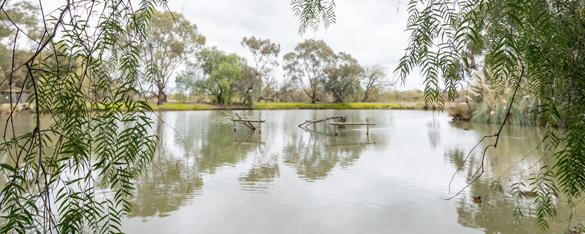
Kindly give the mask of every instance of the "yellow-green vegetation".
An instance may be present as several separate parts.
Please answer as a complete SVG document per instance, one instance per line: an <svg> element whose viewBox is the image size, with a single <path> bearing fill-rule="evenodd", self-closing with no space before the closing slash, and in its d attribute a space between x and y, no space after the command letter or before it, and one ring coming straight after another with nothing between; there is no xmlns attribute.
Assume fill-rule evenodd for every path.
<svg viewBox="0 0 585 234"><path fill-rule="evenodd" d="M400 104L386 103L319 103L315 104L303 103L256 103L253 107L253 109L315 109L404 109L404 106Z"/></svg>
<svg viewBox="0 0 585 234"><path fill-rule="evenodd" d="M167 103L162 105L150 104L150 105L153 110L166 110L177 111L198 110L210 110L214 109L213 106L207 105L195 105L185 104L171 103Z"/></svg>

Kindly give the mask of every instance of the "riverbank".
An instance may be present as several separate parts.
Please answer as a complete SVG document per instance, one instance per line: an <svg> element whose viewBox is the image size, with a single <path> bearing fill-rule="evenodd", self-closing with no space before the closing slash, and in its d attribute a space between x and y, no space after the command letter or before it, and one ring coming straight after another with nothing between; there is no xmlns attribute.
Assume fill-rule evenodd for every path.
<svg viewBox="0 0 585 234"><path fill-rule="evenodd" d="M169 111L177 111L200 110L280 110L303 109L425 109L424 103L317 103L313 104L309 103L300 103L280 102L278 103L258 103L250 107L239 105L222 105L200 104L189 104L167 103L159 106L155 104L151 104L152 110Z"/></svg>
<svg viewBox="0 0 585 234"><path fill-rule="evenodd" d="M183 111L206 110L283 110L306 109L376 109L388 109L401 110L406 109L413 110L425 110L430 109L423 103L406 102L404 103L317 103L313 104L309 103L276 102L268 103L257 103L250 107L239 105L216 105L201 103L167 103L160 105L154 104L150 104L152 109L158 111ZM10 113L10 108L9 104L2 104L0 107L0 113ZM19 112L29 110L28 105L20 104L16 111Z"/></svg>

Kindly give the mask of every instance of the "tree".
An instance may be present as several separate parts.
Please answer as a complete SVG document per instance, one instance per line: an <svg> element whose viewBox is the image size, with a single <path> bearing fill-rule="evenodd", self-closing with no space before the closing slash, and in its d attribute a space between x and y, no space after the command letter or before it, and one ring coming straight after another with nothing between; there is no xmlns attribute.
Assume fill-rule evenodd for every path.
<svg viewBox="0 0 585 234"><path fill-rule="evenodd" d="M40 36L38 32L42 30L38 29L39 21L36 14L39 8L27 1L21 1L14 3L11 1L4 1L2 8L3 12L0 16L0 73L1 77L0 85L0 89L25 89L23 82L27 73L22 69L15 72L11 71L13 60L15 64L23 64L32 54L32 48L29 48L34 42L39 40ZM14 43L14 38L18 29L20 42L28 46L18 46ZM20 100L24 102L25 100Z"/></svg>
<svg viewBox="0 0 585 234"><path fill-rule="evenodd" d="M344 103L347 96L354 92L359 86L359 79L363 72L363 68L359 64L355 58L348 54L341 52L336 57L334 61L330 66L325 68L324 71L327 77L323 80L324 84L325 90L330 92L335 99L335 102L340 103Z"/></svg>
<svg viewBox="0 0 585 234"><path fill-rule="evenodd" d="M54 12L43 12L42 1L38 1L36 14L44 17L36 22L41 40L28 37L18 23L2 21L10 30L0 30L13 45L26 37L32 52L19 62L15 60L16 53L22 52L12 46L10 70L8 80L17 72L24 72L22 83L30 92L29 105L34 106L32 126L24 134L9 130L14 128L14 105L10 105L10 111L4 124L0 152L6 158L0 164L0 172L7 180L0 192L0 233L68 233L91 232L101 233L120 232L121 219L131 210L131 201L135 188L135 182L152 159L156 145L156 136L152 135L151 109L138 89L140 77L153 75L151 62L139 53L146 40L144 31L158 2L146 0L136 7L131 7L134 1L99 1L80 0L66 2ZM7 11L12 5L3 0L0 4L0 15L7 16Z"/></svg>
<svg viewBox="0 0 585 234"><path fill-rule="evenodd" d="M324 41L320 40L319 41L310 39L298 44L295 48L295 52L290 52L284 55L284 64L283 68L291 80L299 83L299 85L310 99L312 103L316 103L319 98L319 92L323 89L321 81L326 77L324 70L332 64L336 55L333 51Z"/></svg>
<svg viewBox="0 0 585 234"><path fill-rule="evenodd" d="M190 90L191 93L198 92L204 92L214 97L216 103L221 104L230 104L233 97L238 89L238 85L242 85L251 81L244 81L245 75L246 63L246 59L235 54L226 54L215 47L202 49L198 55L198 63L190 65L186 71L182 72L177 80L177 85L183 90ZM253 71L249 71L247 78L254 77Z"/></svg>
<svg viewBox="0 0 585 234"><path fill-rule="evenodd" d="M425 92L425 102L444 108L443 92L451 100L455 98L457 87L477 72L487 71L490 77L489 84L500 94L508 87L512 87L507 112L495 134L485 136L480 143L485 143L480 160L484 161L487 149L498 147L500 134L507 123L512 106L517 104L517 93L527 93L539 99L538 122L548 129L548 134L542 139L550 153L555 155L555 161L542 167L540 173L528 182L537 194L536 207L539 225L545 230L548 226L547 220L556 216L556 205L560 195L566 197L573 208L585 193L585 128L585 81L579 77L585 77L585 48L583 44L585 32L585 2L578 0L556 1L552 0L536 1L514 0L505 1L493 0L460 0L452 1L430 0L410 0L408 8L409 14L407 29L411 34L408 45L396 71L403 80L415 69L420 68L424 77ZM294 11L301 19L301 29L312 23L318 17L332 17L323 11L323 0L300 0L292 2ZM483 174L484 168L482 162L470 182L462 190L466 188ZM524 212L513 212L520 215Z"/></svg>
<svg viewBox="0 0 585 234"><path fill-rule="evenodd" d="M152 68L156 74L148 81L154 84L157 91L157 104L159 105L166 101L167 96L164 90L167 86L176 68L184 62L187 55L193 54L205 44L205 37L199 33L195 24L191 24L182 14L168 11L162 12L154 11L151 17L151 21L146 32L149 43L143 48L145 55L149 57L153 61Z"/></svg>
<svg viewBox="0 0 585 234"><path fill-rule="evenodd" d="M236 88L239 94L241 94L242 100L242 104L247 106L252 107L254 101L252 95L252 93L257 91L261 88L256 84L260 83L259 80L260 75L258 71L254 68L244 64L241 70L241 77L239 81L240 82L236 82Z"/></svg>
<svg viewBox="0 0 585 234"><path fill-rule="evenodd" d="M14 0L7 0L2 2L2 8L3 12L0 16L0 40L11 36L15 36L15 31L19 31L27 40L38 41L40 36L38 32L39 21L35 13L39 10L38 7L27 1L21 1L14 3L10 3Z"/></svg>
<svg viewBox="0 0 585 234"><path fill-rule="evenodd" d="M251 52L254 63L254 67L256 78L252 82L248 82L248 86L244 93L244 104L246 103L247 97L254 87L260 85L265 86L260 88L261 93L259 98L268 99L264 96L269 89L275 89L271 74L274 67L279 65L278 61L280 50L280 44L274 43L267 39L260 39L253 36L249 38L244 37L241 42L241 45L246 48Z"/></svg>
<svg viewBox="0 0 585 234"><path fill-rule="evenodd" d="M371 93L375 90L386 85L383 78L386 78L386 69L380 65L375 65L371 66L367 66L364 70L362 79L365 88L363 97L362 102L368 102L370 98Z"/></svg>

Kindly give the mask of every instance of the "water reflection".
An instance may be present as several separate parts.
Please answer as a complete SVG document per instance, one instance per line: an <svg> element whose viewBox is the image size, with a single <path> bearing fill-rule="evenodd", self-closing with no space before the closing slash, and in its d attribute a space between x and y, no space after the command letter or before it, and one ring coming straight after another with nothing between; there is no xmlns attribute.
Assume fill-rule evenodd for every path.
<svg viewBox="0 0 585 234"><path fill-rule="evenodd" d="M234 134L231 123L223 113L210 111L184 112L162 112L153 130L159 137L159 146L151 166L138 181L132 213L124 221L124 231L131 233L240 233L244 230L253 233L534 233L540 232L535 222L533 198L521 200L509 190L511 185L531 177L547 158L543 157L540 142L543 132L537 128L523 127L506 127L497 148L488 150L485 160L485 174L460 196L450 201L443 200L470 182L481 160L477 152L465 162L465 156L480 138L496 131L497 126L452 122L447 115L421 111L351 110L296 110L292 111L262 111L262 118L266 120L262 133L254 133L244 128ZM369 137L364 127L348 127L341 129L339 136L333 136L334 128L326 124L320 124L308 132L296 126L304 120L344 115L350 122L370 121L377 124L370 129ZM558 218L551 222L551 233L558 233L577 223L585 222L580 215L585 212L581 203L569 225L570 211L562 200ZM527 216L519 220L521 225L515 225L512 210L517 206L524 207ZM492 187L496 181L507 188L503 195L495 192ZM17 124L23 129L30 127L30 118L24 116ZM481 195L484 202L479 204L472 203L471 195ZM457 168L462 168L455 178L449 193L449 181ZM246 116L259 116L258 111L237 112Z"/></svg>
<svg viewBox="0 0 585 234"><path fill-rule="evenodd" d="M168 216L170 212L174 211L190 201L197 192L203 187L203 182L199 176L198 170L192 162L185 152L179 153L174 149L181 143L176 141L168 141L170 135L175 135L175 129L170 126L166 126L162 119L157 119L155 127L157 135L159 139L158 145L163 147L158 147L154 159L149 169L145 171L143 176L138 183L132 210L128 217L144 217L153 216L164 217Z"/></svg>
<svg viewBox="0 0 585 234"><path fill-rule="evenodd" d="M344 145L343 142L359 142L360 138L357 134L346 134L342 137L331 137L327 135L313 134L309 136L303 132L294 132L284 149L284 155L283 159L285 163L290 165L295 168L298 175L309 180L323 179L334 167L339 166L346 167L351 165L355 160L359 158L361 152L365 146L364 144L352 144Z"/></svg>
<svg viewBox="0 0 585 234"><path fill-rule="evenodd" d="M528 183L551 156L544 154L544 146L540 143L544 134L543 130L536 128L516 126L507 126L504 130L497 147L487 151L485 158L485 171L483 176L470 185L467 195L458 199L456 209L459 217L458 222L464 226L481 229L486 233L539 233L543 232L537 224L535 198L519 196L518 191L512 189L518 182ZM481 151L489 142L480 145L479 150L471 155L469 160L464 164L464 158L469 152L456 148L446 151L445 155L456 168L463 168L461 174L467 183L471 182L481 163ZM559 209L559 217L550 221L550 233L564 233L577 223L581 223L585 220L578 216L571 218L566 201L558 201ZM481 136L494 134L498 126L491 125L451 122L452 127L464 129L471 129ZM476 204L470 199L469 195L481 195L484 202ZM521 208L524 214L516 221L512 211L517 208ZM494 186L501 183L505 193L497 192ZM582 203L577 208L576 214L583 214L584 207ZM520 187L524 191L529 191L531 187Z"/></svg>

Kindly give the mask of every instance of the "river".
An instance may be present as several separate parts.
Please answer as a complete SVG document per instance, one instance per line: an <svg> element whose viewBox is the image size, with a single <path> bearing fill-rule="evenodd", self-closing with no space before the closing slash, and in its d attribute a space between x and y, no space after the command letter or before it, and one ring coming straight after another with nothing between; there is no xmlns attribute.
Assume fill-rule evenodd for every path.
<svg viewBox="0 0 585 234"><path fill-rule="evenodd" d="M237 111L238 115L265 119L261 132L254 133L242 125L237 124L237 132L233 133L233 124L224 113L215 111L162 112L152 113L155 120L153 131L159 136L159 144L152 164L138 181L132 212L123 219L123 231L130 233L537 233L543 232L536 223L534 198L521 199L509 189L516 183L528 181L542 165L541 159L548 160L539 143L545 132L537 127L505 126L497 148L487 151L484 164L485 173L458 196L447 199L466 186L481 163L479 150L465 162L464 157L483 136L493 134L499 126L464 122L454 122L444 113L428 111L393 110L275 110L271 111ZM558 217L550 222L548 233L560 233L569 229L576 223L584 223L585 208L580 204L571 220L571 211L561 199ZM307 131L296 126L303 121L343 115L350 122L373 122L368 135L364 126L349 126L340 129L338 136L334 136L334 128L326 123L318 124ZM30 114L20 114L15 117L15 130L20 133L32 130L34 122ZM512 212L518 205L526 214L516 223ZM482 204L475 203L470 196L482 196ZM495 184L503 185L504 193L496 192ZM456 175L450 187L450 180L458 168L463 168ZM43 124L48 125L48 119L44 119Z"/></svg>
<svg viewBox="0 0 585 234"><path fill-rule="evenodd" d="M465 186L480 163L480 154L474 154L464 165L463 158L482 136L495 133L498 126L452 122L446 114L428 111L368 110L286 110L282 111L242 111L236 113L266 120L261 133L253 133L240 124L235 134L232 123L224 113L211 111L183 112L161 112L155 128L160 138L159 147L151 168L139 182L133 211L124 222L124 231L131 233L438 233L541 233L535 221L533 199L518 200L508 189L502 194L495 191L492 186L496 180L508 188L514 183L528 180L539 167L542 154L537 147L544 133L540 128L511 126L506 127L497 148L487 152L485 162L485 174L460 195L450 200L445 199ZM344 127L335 137L333 126L318 123L316 131L306 131L296 126L304 120L343 115L351 122L376 122L367 136L365 127ZM561 208L557 219L553 220L549 232L558 233L568 229L569 219L567 208ZM513 210L517 205L527 210L525 217L514 223ZM450 179L462 164L462 169L449 188ZM473 203L471 195L482 196L482 204Z"/></svg>

